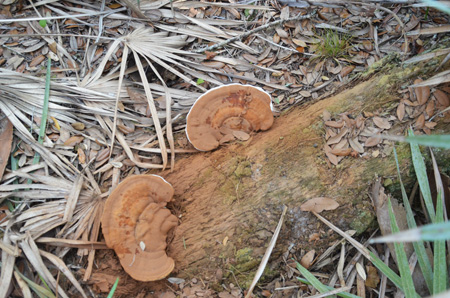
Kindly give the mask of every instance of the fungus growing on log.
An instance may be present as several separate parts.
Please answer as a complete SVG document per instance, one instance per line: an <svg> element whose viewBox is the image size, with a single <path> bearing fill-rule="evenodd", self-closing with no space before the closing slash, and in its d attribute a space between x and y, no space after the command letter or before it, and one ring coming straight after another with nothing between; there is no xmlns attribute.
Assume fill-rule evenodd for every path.
<svg viewBox="0 0 450 298"><path fill-rule="evenodd" d="M174 260L166 255L165 250L167 246L166 240L168 232L177 225L177 217L164 207L172 198L174 191L171 185L160 176L152 175L136 175L124 179L112 192L106 202L102 219L102 228L107 247L114 249L124 270L134 279L141 281L151 281L163 279L174 269Z"/></svg>
<svg viewBox="0 0 450 298"><path fill-rule="evenodd" d="M266 130L272 126L274 120L271 108L271 96L260 88L248 85L234 84L230 84L211 89L196 100L187 117L186 133L189 140L196 149L202 151L208 151L216 148L221 144L235 139L235 137L245 141L247 134L253 131Z"/></svg>

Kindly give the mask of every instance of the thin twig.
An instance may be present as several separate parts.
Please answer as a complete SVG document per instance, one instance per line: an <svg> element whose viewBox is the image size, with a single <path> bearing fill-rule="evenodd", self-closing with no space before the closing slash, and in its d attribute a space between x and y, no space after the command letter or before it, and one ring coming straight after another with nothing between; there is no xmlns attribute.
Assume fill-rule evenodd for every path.
<svg viewBox="0 0 450 298"><path fill-rule="evenodd" d="M281 20L281 19L264 25L256 28L245 33L228 39L219 43L209 46L208 47L192 51L195 53L202 53L206 51L212 51L222 47L230 43L238 41L241 41L249 36L250 36L258 32L268 29L268 28L283 24L286 22L293 21L297 21L311 18L316 14L316 10L315 9L312 13L305 15L298 15L294 17L286 19Z"/></svg>

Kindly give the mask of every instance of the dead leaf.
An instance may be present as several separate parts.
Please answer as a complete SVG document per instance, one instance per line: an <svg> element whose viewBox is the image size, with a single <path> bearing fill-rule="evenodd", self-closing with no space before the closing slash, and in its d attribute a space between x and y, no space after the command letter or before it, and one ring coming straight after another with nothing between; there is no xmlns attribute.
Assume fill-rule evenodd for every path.
<svg viewBox="0 0 450 298"><path fill-rule="evenodd" d="M367 278L365 282L365 286L375 289L373 288L377 288L380 281L380 278L378 274L378 270L375 267L368 265L366 267L367 274Z"/></svg>
<svg viewBox="0 0 450 298"><path fill-rule="evenodd" d="M366 141L364 145L366 147L371 147L375 146L379 144L381 140L381 138L374 136L373 137L369 137Z"/></svg>
<svg viewBox="0 0 450 298"><path fill-rule="evenodd" d="M415 93L417 100L420 105L422 105L426 103L430 95L430 91L431 91L429 86L425 86L421 87L416 87L415 89ZM417 84L424 81L421 79L416 79L413 84Z"/></svg>
<svg viewBox="0 0 450 298"><path fill-rule="evenodd" d="M311 95L311 93L309 91L303 90L299 92L301 96L302 95L304 97L310 97Z"/></svg>
<svg viewBox="0 0 450 298"><path fill-rule="evenodd" d="M398 105L397 109L396 114L397 112L397 118L401 121L403 120L405 113L405 105L403 101Z"/></svg>
<svg viewBox="0 0 450 298"><path fill-rule="evenodd" d="M78 155L78 159L81 164L85 164L86 160L86 156L83 150L82 148L81 150L80 146L77 151Z"/></svg>
<svg viewBox="0 0 450 298"><path fill-rule="evenodd" d="M312 242L320 239L320 234L318 233L314 233L309 236L309 240L307 241Z"/></svg>
<svg viewBox="0 0 450 298"><path fill-rule="evenodd" d="M417 129L423 129L425 125L425 118L423 112L417 119L415 123L416 130Z"/></svg>
<svg viewBox="0 0 450 298"><path fill-rule="evenodd" d="M425 110L427 114L428 118L433 116L434 114L435 106L435 102L434 100L430 100L427 105Z"/></svg>
<svg viewBox="0 0 450 298"><path fill-rule="evenodd" d="M245 53L241 55L243 56L242 57L248 61L252 63L257 64L258 62L258 58L252 55Z"/></svg>
<svg viewBox="0 0 450 298"><path fill-rule="evenodd" d="M11 150L13 135L13 126L12 124L7 117L4 117L0 122L0 145L1 143L0 150L0 181L2 177L5 169L8 163Z"/></svg>
<svg viewBox="0 0 450 298"><path fill-rule="evenodd" d="M77 143L78 144L84 140L84 137L82 136L73 136L64 142L64 146L74 147Z"/></svg>
<svg viewBox="0 0 450 298"><path fill-rule="evenodd" d="M350 66L346 66L341 70L340 75L343 77L347 76L350 73L355 69L355 66L353 65L348 65Z"/></svg>
<svg viewBox="0 0 450 298"><path fill-rule="evenodd" d="M330 152L326 152L326 155L330 161L333 165L338 165L339 162L338 157Z"/></svg>
<svg viewBox="0 0 450 298"><path fill-rule="evenodd" d="M350 155L350 154L352 150L349 148L342 149L340 148L333 148L331 151L331 153L337 156L346 156Z"/></svg>
<svg viewBox="0 0 450 298"><path fill-rule="evenodd" d="M201 64L212 68L215 69L220 69L224 67L225 65L225 63L217 61L203 61L205 62L201 62Z"/></svg>
<svg viewBox="0 0 450 298"><path fill-rule="evenodd" d="M85 129L85 125L83 123L79 122L75 122L70 125L75 129L79 131L81 131Z"/></svg>
<svg viewBox="0 0 450 298"><path fill-rule="evenodd" d="M450 101L448 95L440 90L435 90L433 93L434 96L441 106L446 107L450 106Z"/></svg>
<svg viewBox="0 0 450 298"><path fill-rule="evenodd" d="M389 129L391 128L391 124L389 122L386 118L382 118L377 116L376 115L373 119L374 124L378 127L384 129Z"/></svg>
<svg viewBox="0 0 450 298"><path fill-rule="evenodd" d="M300 261L300 264L307 269L311 268L310 267L313 263L315 256L315 250L312 250L310 251L304 255Z"/></svg>
<svg viewBox="0 0 450 298"><path fill-rule="evenodd" d="M209 60L215 57L217 54L216 52L205 51L206 56L206 60Z"/></svg>
<svg viewBox="0 0 450 298"><path fill-rule="evenodd" d="M432 129L438 124L435 122L427 122L429 121L425 122L425 127L430 128L428 129Z"/></svg>
<svg viewBox="0 0 450 298"><path fill-rule="evenodd" d="M292 39L292 42L298 46L302 47L304 47L302 48L307 47L307 45L305 41L298 39Z"/></svg>
<svg viewBox="0 0 450 298"><path fill-rule="evenodd" d="M357 137L353 139L349 139L349 143L352 148L357 152L360 153L364 153L364 149L362 145L358 142L358 138Z"/></svg>
<svg viewBox="0 0 450 298"><path fill-rule="evenodd" d="M41 55L37 56L31 61L29 66L32 67L34 67L40 64L45 58L45 56L44 55Z"/></svg>
<svg viewBox="0 0 450 298"><path fill-rule="evenodd" d="M342 121L327 121L326 120L325 125L328 126L335 128L342 128L344 126L344 122Z"/></svg>
<svg viewBox="0 0 450 298"><path fill-rule="evenodd" d="M335 200L330 198L324 197L318 197L311 199L304 203L300 206L301 211L309 211L309 212L313 211L317 213L321 213L324 210L335 210L339 205Z"/></svg>
<svg viewBox="0 0 450 298"><path fill-rule="evenodd" d="M330 145L338 143L341 141L342 137L346 135L348 131L348 130L345 126L336 136L332 137L327 141L327 145Z"/></svg>
<svg viewBox="0 0 450 298"><path fill-rule="evenodd" d="M366 51L371 51L373 50L373 46L372 42L368 40L364 40L363 42L363 46Z"/></svg>

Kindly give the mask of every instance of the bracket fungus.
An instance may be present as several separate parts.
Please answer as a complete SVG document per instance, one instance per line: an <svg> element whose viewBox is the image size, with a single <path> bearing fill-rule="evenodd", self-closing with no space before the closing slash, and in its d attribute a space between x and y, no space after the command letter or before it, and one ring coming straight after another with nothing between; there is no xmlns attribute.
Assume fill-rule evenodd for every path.
<svg viewBox="0 0 450 298"><path fill-rule="evenodd" d="M102 228L107 247L114 249L124 270L134 279L141 281L151 281L163 279L174 269L174 260L166 255L165 250L167 246L166 240L168 232L177 225L178 220L165 206L172 198L174 191L171 185L160 176L152 175L136 175L124 179L112 192L106 201L102 218Z"/></svg>
<svg viewBox="0 0 450 298"><path fill-rule="evenodd" d="M249 85L234 84L230 84L211 89L207 92L198 98L192 107L187 117L186 133L189 140L196 149L202 151L207 151L215 149L221 144L237 138L243 140L248 139L248 135L251 131L268 130L272 125L274 120L271 108L271 96L266 92L260 88Z"/></svg>

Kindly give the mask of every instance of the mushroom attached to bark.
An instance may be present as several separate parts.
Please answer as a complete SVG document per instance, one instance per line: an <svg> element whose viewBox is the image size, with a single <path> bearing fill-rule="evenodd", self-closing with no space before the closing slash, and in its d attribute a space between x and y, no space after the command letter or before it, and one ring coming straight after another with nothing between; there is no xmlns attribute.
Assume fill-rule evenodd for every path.
<svg viewBox="0 0 450 298"><path fill-rule="evenodd" d="M114 249L124 270L134 279L141 281L151 281L163 279L174 269L174 260L166 255L165 250L167 246L166 240L168 232L177 225L177 217L171 214L170 210L165 208L166 204L171 200L174 193L172 186L160 176L152 175L137 175L126 178L115 188L106 201L102 218L102 230L108 247Z"/></svg>
<svg viewBox="0 0 450 298"><path fill-rule="evenodd" d="M240 131L248 134L252 131L267 130L272 126L274 120L271 108L271 96L260 88L248 85L234 84L230 84L211 89L196 100L187 117L186 133L189 140L195 148L201 151L207 151L215 149L222 143L234 139L233 132Z"/></svg>

